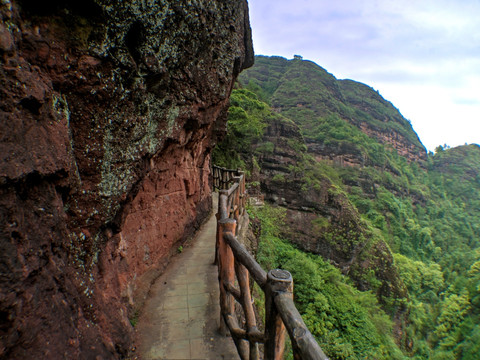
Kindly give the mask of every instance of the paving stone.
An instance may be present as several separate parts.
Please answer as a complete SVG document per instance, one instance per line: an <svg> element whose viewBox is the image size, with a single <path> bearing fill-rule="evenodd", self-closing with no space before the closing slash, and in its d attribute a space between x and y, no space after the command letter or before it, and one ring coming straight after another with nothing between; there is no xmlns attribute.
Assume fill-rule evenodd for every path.
<svg viewBox="0 0 480 360"><path fill-rule="evenodd" d="M193 308L189 308L189 313L188 317L189 321L195 321L200 320L200 319L204 321L206 316L205 311L206 313L206 309L203 307L195 307Z"/></svg>
<svg viewBox="0 0 480 360"><path fill-rule="evenodd" d="M211 269L208 265L209 264L200 264L202 265L195 266L187 269L187 274L186 272L187 277L194 276L205 276L209 271L210 273ZM189 284L191 282L190 278L189 280ZM204 281L204 279L201 280Z"/></svg>
<svg viewBox="0 0 480 360"><path fill-rule="evenodd" d="M197 282L199 283L188 284L187 287L187 293L189 296L192 295L197 294L206 293L207 287L205 283L203 283Z"/></svg>
<svg viewBox="0 0 480 360"><path fill-rule="evenodd" d="M183 274L178 277L177 277L176 281L176 285L183 285L181 284L187 285L190 281L189 276L185 275L187 274Z"/></svg>
<svg viewBox="0 0 480 360"><path fill-rule="evenodd" d="M167 345L169 344L155 343L157 344L153 344L147 353L143 355L143 359L146 360L158 360L165 359L165 357L167 353Z"/></svg>
<svg viewBox="0 0 480 360"><path fill-rule="evenodd" d="M205 309L209 302L210 297L208 293L202 293L200 294L188 295L188 304L189 308L199 307L203 307Z"/></svg>
<svg viewBox="0 0 480 360"><path fill-rule="evenodd" d="M181 295L179 296L167 296L165 297L165 301L163 307L164 310L182 309L186 309L188 308L188 304L187 295Z"/></svg>
<svg viewBox="0 0 480 360"><path fill-rule="evenodd" d="M203 318L202 320L194 321L189 323L188 326L188 336L190 340L193 339L202 339L203 337L205 322Z"/></svg>
<svg viewBox="0 0 480 360"><path fill-rule="evenodd" d="M165 295L168 296L184 296L188 294L188 284L175 284L170 287L165 291Z"/></svg>
<svg viewBox="0 0 480 360"><path fill-rule="evenodd" d="M164 356L165 360L170 359L168 360L179 359L191 359L190 348L190 342L189 338L184 340L178 340L169 344L167 347L167 350Z"/></svg>

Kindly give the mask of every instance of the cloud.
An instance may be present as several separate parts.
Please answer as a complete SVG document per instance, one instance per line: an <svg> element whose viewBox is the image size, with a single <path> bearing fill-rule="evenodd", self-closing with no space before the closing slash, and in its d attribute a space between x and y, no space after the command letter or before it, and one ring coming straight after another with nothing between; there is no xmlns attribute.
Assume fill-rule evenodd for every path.
<svg viewBox="0 0 480 360"><path fill-rule="evenodd" d="M314 61L339 78L349 78L366 83L378 90L390 101L409 115L413 125L422 139L431 135L427 133L428 126L450 122L452 117L443 116L436 108L445 108L444 114L462 114L463 129L457 126L454 132L448 131L445 136L462 131L461 136L471 139L471 124L479 121L480 110L477 103L480 91L480 38L477 21L480 16L480 2L476 0L455 1L451 0L405 0L401 2L394 0L338 1L278 0L274 2L261 0L249 0L255 49L258 54L289 56L297 54ZM424 97L429 95L429 100L425 101L422 108L417 96ZM430 100L430 93L442 97L439 101ZM480 143L480 130L475 138L467 141ZM428 115L429 111L435 114L435 121ZM463 143L456 140L451 145ZM436 109L425 109L431 105Z"/></svg>

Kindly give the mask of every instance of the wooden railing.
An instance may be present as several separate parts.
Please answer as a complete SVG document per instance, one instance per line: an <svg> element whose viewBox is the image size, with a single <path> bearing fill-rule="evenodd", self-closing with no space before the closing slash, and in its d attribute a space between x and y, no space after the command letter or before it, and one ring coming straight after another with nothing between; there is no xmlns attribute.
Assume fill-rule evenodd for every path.
<svg viewBox="0 0 480 360"><path fill-rule="evenodd" d="M237 239L238 223L245 210L246 199L244 174L239 171L225 169L213 166L214 187L220 188L218 205L217 222L216 261L218 265L220 294L221 320L223 330L228 329L236 346L241 359L255 360L260 358L259 344L264 344L264 360L278 360L283 358L285 339L285 332L289 333L295 360L302 359L328 360L310 332L307 328L293 302L293 282L291 274L287 271L278 269L270 270L267 274L253 257ZM252 300L250 277L258 284L265 294L265 332L259 331L256 317ZM240 325L235 310L235 301L240 304L244 315ZM226 189L225 184L230 186Z"/></svg>
<svg viewBox="0 0 480 360"><path fill-rule="evenodd" d="M214 188L221 190L225 190L229 188L233 181L233 177L238 177L241 172L237 170L233 170L220 167L216 166L213 166L212 173L213 171L213 182Z"/></svg>

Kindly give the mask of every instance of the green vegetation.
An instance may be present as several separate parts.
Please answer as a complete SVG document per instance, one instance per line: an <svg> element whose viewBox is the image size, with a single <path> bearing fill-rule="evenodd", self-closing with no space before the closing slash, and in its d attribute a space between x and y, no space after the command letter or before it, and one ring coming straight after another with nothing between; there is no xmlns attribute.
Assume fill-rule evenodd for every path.
<svg viewBox="0 0 480 360"><path fill-rule="evenodd" d="M257 57L255 66L240 76L244 88L233 91L227 137L214 151L214 161L222 166L246 168L252 186L276 194L269 198L281 206L249 210L262 223L258 259L265 268L286 268L294 277L296 302L306 322L331 359L401 359L477 359L480 348L480 146L474 144L451 148L439 146L434 153L427 154L410 124L393 106L370 87L348 80L339 81L323 69L308 61L277 58ZM305 233L290 229L296 221L303 221ZM352 266L337 260L352 257ZM295 203L296 198L303 199L301 205ZM280 127L285 136L277 136Z"/></svg>
<svg viewBox="0 0 480 360"><path fill-rule="evenodd" d="M132 327L135 327L137 325L139 318L140 313L139 310L135 310L133 314L130 318L129 320Z"/></svg>
<svg viewBox="0 0 480 360"><path fill-rule="evenodd" d="M339 146L347 143L361 146L360 150L366 155L381 156L377 151L385 150L383 145L372 150L373 143L379 143L365 135L363 141L344 141L352 136L350 124L360 127L363 123L376 131L392 131L405 138L420 151L425 151L411 125L390 102L386 101L373 89L363 84L350 80L337 80L325 70L314 63L309 61L288 61L282 58L257 56L255 67L240 74L240 81L249 89L258 94L260 99L281 110L282 115L295 121L300 127L305 138L321 142L325 141L335 143ZM328 128L329 132L324 134L324 127ZM358 133L354 136L363 136Z"/></svg>
<svg viewBox="0 0 480 360"><path fill-rule="evenodd" d="M393 323L381 308L374 294L370 292L362 292L356 289L348 278L342 275L339 270L325 261L321 257L305 253L293 246L287 241L279 237L280 231L278 224L284 216L283 208L266 205L261 208L250 208L249 212L251 216L260 220L262 229L257 257L260 264L266 269L279 268L286 269L291 272L294 282L295 303L302 314L305 322L318 341L323 350L333 359L404 359L402 353L395 343L392 333Z"/></svg>
<svg viewBox="0 0 480 360"><path fill-rule="evenodd" d="M250 148L252 144L260 140L266 125L267 119L270 115L270 110L268 105L258 100L258 97L253 93L244 89L238 89L233 92L230 98L230 104L227 127L227 135L223 142L216 147L213 154L214 162L216 165L231 168L246 168L245 163L240 155L242 151Z"/></svg>

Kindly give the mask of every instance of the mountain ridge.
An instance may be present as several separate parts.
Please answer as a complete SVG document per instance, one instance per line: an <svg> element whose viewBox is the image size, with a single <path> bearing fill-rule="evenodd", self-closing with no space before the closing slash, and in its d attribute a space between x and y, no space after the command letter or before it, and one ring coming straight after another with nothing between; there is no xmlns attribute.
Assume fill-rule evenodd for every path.
<svg viewBox="0 0 480 360"><path fill-rule="evenodd" d="M367 85L351 80L338 80L324 69L311 61L295 59L291 60L277 57L271 58L256 55L256 64L254 69L241 73L238 80L251 89L258 87L263 88L266 95L266 100L271 102L273 108L284 113L295 121L301 117L305 119L301 125L308 129L304 132L308 140L309 130L314 133L315 129L310 129L311 124L307 123L317 116L325 117L334 113L369 135L373 135L381 142L390 144L410 161L426 161L426 150L411 125L390 102L386 100L377 92ZM270 78L273 71L264 68L271 59L275 64L273 80ZM343 103L351 104L354 109L347 109ZM395 130L396 139L389 130ZM314 105L311 100L313 95L316 99ZM269 78L257 77L261 74ZM299 80L303 83L298 84Z"/></svg>

